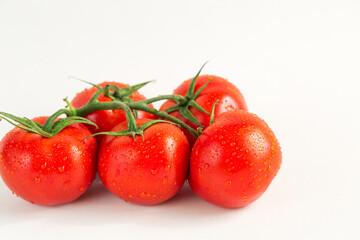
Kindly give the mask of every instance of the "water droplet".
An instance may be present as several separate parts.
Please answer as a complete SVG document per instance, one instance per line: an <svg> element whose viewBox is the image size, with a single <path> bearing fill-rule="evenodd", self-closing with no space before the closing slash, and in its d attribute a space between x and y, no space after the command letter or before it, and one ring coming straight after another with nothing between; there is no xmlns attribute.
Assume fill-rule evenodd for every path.
<svg viewBox="0 0 360 240"><path fill-rule="evenodd" d="M138 180L141 180L142 178L139 174L137 177Z"/></svg>
<svg viewBox="0 0 360 240"><path fill-rule="evenodd" d="M155 175L156 173L157 175L158 170L159 169L151 169L151 174Z"/></svg>
<svg viewBox="0 0 360 240"><path fill-rule="evenodd" d="M166 175L163 180L163 182L165 185L168 181L168 177Z"/></svg>
<svg viewBox="0 0 360 240"><path fill-rule="evenodd" d="M133 198L133 195L131 194L128 195L129 198Z"/></svg>
<svg viewBox="0 0 360 240"><path fill-rule="evenodd" d="M160 136L161 133L160 132L156 132L156 136Z"/></svg>
<svg viewBox="0 0 360 240"><path fill-rule="evenodd" d="M248 198L247 200L247 196L244 196L243 198L243 202L247 202Z"/></svg>
<svg viewBox="0 0 360 240"><path fill-rule="evenodd" d="M199 166L198 171L198 173L201 174L202 172L202 170Z"/></svg>
<svg viewBox="0 0 360 240"><path fill-rule="evenodd" d="M143 191L141 194L141 197L145 197L146 195L145 191L144 193Z"/></svg>
<svg viewBox="0 0 360 240"><path fill-rule="evenodd" d="M149 157L149 155L146 155L145 158L148 159Z"/></svg>
<svg viewBox="0 0 360 240"><path fill-rule="evenodd" d="M153 145L149 148L154 149L156 147Z"/></svg>
<svg viewBox="0 0 360 240"><path fill-rule="evenodd" d="M68 180L63 183L64 186L68 186L70 184L70 180Z"/></svg>
<svg viewBox="0 0 360 240"><path fill-rule="evenodd" d="M206 169L209 168L210 165L207 163L206 162L204 166Z"/></svg>
<svg viewBox="0 0 360 240"><path fill-rule="evenodd" d="M38 177L35 177L34 179L35 183L40 183L41 181L42 180Z"/></svg>
<svg viewBox="0 0 360 240"><path fill-rule="evenodd" d="M166 165L165 168L166 171L169 171L171 169L171 165Z"/></svg>
<svg viewBox="0 0 360 240"><path fill-rule="evenodd" d="M226 183L226 184L230 184L229 185L233 182L231 180L227 180Z"/></svg>
<svg viewBox="0 0 360 240"><path fill-rule="evenodd" d="M15 174L15 171L11 171L10 174L13 175Z"/></svg>
<svg viewBox="0 0 360 240"><path fill-rule="evenodd" d="M231 146L235 146L235 142L231 142L230 145Z"/></svg>
<svg viewBox="0 0 360 240"><path fill-rule="evenodd" d="M113 182L113 186L116 186L117 184L114 180Z"/></svg>
<svg viewBox="0 0 360 240"><path fill-rule="evenodd" d="M221 134L219 137L220 140L224 138L223 137Z"/></svg>
<svg viewBox="0 0 360 240"><path fill-rule="evenodd" d="M269 171L270 171L272 167L270 166L272 165L269 165L266 170Z"/></svg>
<svg viewBox="0 0 360 240"><path fill-rule="evenodd" d="M64 172L65 168L65 166L62 166L58 168L59 172Z"/></svg>
<svg viewBox="0 0 360 240"><path fill-rule="evenodd" d="M83 185L82 187L79 188L80 191L83 191L84 189Z"/></svg>
<svg viewBox="0 0 360 240"><path fill-rule="evenodd" d="M41 165L41 169L45 169L46 168L47 162L45 162L45 163Z"/></svg>

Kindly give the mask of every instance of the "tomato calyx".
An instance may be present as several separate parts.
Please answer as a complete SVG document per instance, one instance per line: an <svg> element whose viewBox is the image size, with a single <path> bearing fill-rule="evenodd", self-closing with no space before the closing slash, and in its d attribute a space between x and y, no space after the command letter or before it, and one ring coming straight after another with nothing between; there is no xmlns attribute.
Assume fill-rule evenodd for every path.
<svg viewBox="0 0 360 240"><path fill-rule="evenodd" d="M89 124L97 127L96 124L85 118L77 116L72 116L57 120L58 117L63 114L67 114L69 110L65 109L61 109L49 117L43 125L29 119L25 117L21 118L5 112L0 112L0 120L3 119L18 128L34 133L38 134L46 138L50 138L56 135L66 127L72 124L78 123Z"/></svg>
<svg viewBox="0 0 360 240"><path fill-rule="evenodd" d="M193 107L198 110L206 114L211 115L208 112L195 102L196 99L204 88L209 84L211 80L208 81L195 92L195 85L196 81L207 62L202 65L199 71L196 75L192 80L185 96L185 100L181 99L182 101L173 100L177 103L175 105L165 110L165 112L170 113L174 111L179 111L180 114L184 117L197 125L202 128L204 127L198 120L191 112L188 108Z"/></svg>

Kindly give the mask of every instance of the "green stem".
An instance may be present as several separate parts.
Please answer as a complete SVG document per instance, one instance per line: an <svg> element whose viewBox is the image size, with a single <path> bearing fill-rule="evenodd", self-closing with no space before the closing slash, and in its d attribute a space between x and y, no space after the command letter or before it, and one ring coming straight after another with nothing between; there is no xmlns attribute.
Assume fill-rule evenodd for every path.
<svg viewBox="0 0 360 240"><path fill-rule="evenodd" d="M160 95L160 96L140 101L137 103L142 103L146 105L157 101L166 100L172 100L176 102L182 103L186 103L187 101L187 100L184 96L178 95Z"/></svg>
<svg viewBox="0 0 360 240"><path fill-rule="evenodd" d="M69 115L67 116L71 115L71 111L67 109L61 109L59 110L49 117L46 122L45 122L43 126L43 130L46 132L50 132L50 130L53 124L56 119L57 118L61 115L64 114Z"/></svg>
<svg viewBox="0 0 360 240"><path fill-rule="evenodd" d="M198 132L180 120L170 115L165 112L160 111L149 107L143 103L143 100L142 102L138 102L128 103L127 105L132 109L139 110L150 113L164 119L166 119L178 124L179 125L188 131L197 138L199 136Z"/></svg>
<svg viewBox="0 0 360 240"><path fill-rule="evenodd" d="M139 110L150 113L164 119L166 119L178 124L189 132L196 137L199 137L198 132L180 120L166 113L147 106L146 104L146 100L139 102L133 102L127 103L116 101L107 102L103 102L93 101L80 108L75 111L76 116L84 117L92 112L102 110L107 110L122 109L125 111L129 125L129 129L135 129L132 127L136 127L136 122L134 117L130 110L131 109L135 110Z"/></svg>
<svg viewBox="0 0 360 240"><path fill-rule="evenodd" d="M75 112L76 116L80 116L83 117L91 113L92 112L102 110L107 110L122 109L125 111L126 117L128 124L128 129L130 130L134 130L137 128L136 121L133 114L132 114L131 110L127 104L123 102L118 101L104 102L94 101L92 101L80 108L75 110Z"/></svg>

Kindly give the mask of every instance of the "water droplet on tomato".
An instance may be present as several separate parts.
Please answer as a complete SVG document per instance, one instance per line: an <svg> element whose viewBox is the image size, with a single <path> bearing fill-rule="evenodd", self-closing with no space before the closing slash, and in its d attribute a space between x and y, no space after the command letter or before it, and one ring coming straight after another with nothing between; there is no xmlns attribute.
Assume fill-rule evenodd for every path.
<svg viewBox="0 0 360 240"><path fill-rule="evenodd" d="M158 173L158 169L151 169L151 174L155 175L156 174Z"/></svg>
<svg viewBox="0 0 360 240"><path fill-rule="evenodd" d="M207 163L206 162L204 166L206 169L209 168L210 165Z"/></svg>
<svg viewBox="0 0 360 240"><path fill-rule="evenodd" d="M166 171L169 171L171 169L171 165L166 165L165 168Z"/></svg>
<svg viewBox="0 0 360 240"><path fill-rule="evenodd" d="M199 166L198 171L198 173L201 174L202 172L202 170Z"/></svg>
<svg viewBox="0 0 360 240"><path fill-rule="evenodd" d="M61 173L65 171L65 166L62 166L58 168L59 172L61 172ZM83 167L84 169L84 164Z"/></svg>
<svg viewBox="0 0 360 240"><path fill-rule="evenodd" d="M145 197L146 195L145 191L144 193L143 191L141 194L141 197Z"/></svg>
<svg viewBox="0 0 360 240"><path fill-rule="evenodd" d="M113 186L116 186L117 184L114 180L113 182Z"/></svg>
<svg viewBox="0 0 360 240"><path fill-rule="evenodd" d="M12 170L10 173L12 175L16 174L14 173L16 172Z"/></svg>
<svg viewBox="0 0 360 240"><path fill-rule="evenodd" d="M168 177L166 175L163 179L163 182L165 185L168 181Z"/></svg>
<svg viewBox="0 0 360 240"><path fill-rule="evenodd" d="M45 163L41 165L41 169L45 169L46 168L47 162L45 162Z"/></svg>
<svg viewBox="0 0 360 240"><path fill-rule="evenodd" d="M129 198L133 198L133 195L131 194L128 195Z"/></svg>
<svg viewBox="0 0 360 240"><path fill-rule="evenodd" d="M231 180L227 180L226 183L227 184L229 185L233 182Z"/></svg>
<svg viewBox="0 0 360 240"><path fill-rule="evenodd" d="M34 179L35 183L40 183L41 181L42 180L38 177L35 177Z"/></svg>
<svg viewBox="0 0 360 240"><path fill-rule="evenodd" d="M142 178L139 174L137 177L138 180L141 180Z"/></svg>
<svg viewBox="0 0 360 240"><path fill-rule="evenodd" d="M243 198L243 202L247 202L248 198L247 200L247 196L244 196Z"/></svg>
<svg viewBox="0 0 360 240"><path fill-rule="evenodd" d="M230 146L234 147L232 146L235 146L235 142L231 142L230 145Z"/></svg>
<svg viewBox="0 0 360 240"><path fill-rule="evenodd" d="M80 191L83 191L84 189L83 185L82 187L79 188Z"/></svg>
<svg viewBox="0 0 360 240"><path fill-rule="evenodd" d="M66 180L63 184L64 186L68 186L70 184L70 180Z"/></svg>

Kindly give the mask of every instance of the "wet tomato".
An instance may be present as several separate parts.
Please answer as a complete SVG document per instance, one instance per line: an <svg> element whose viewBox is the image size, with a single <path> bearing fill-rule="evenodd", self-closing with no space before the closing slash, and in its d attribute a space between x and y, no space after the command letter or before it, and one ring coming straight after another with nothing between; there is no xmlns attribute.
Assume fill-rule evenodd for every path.
<svg viewBox="0 0 360 240"><path fill-rule="evenodd" d="M235 109L247 110L247 106L243 96L237 87L224 78L212 75L202 75L197 78L195 86L195 92L211 79L210 83L204 88L196 99L195 102L205 110L210 113L212 108L213 103L217 100L219 101L215 108L214 116L216 117L224 112ZM204 113L192 107L189 108L191 112L205 128L209 125L210 115ZM185 96L188 90L190 83L193 79L192 78L186 81L185 81L177 88L172 92L175 94ZM170 113L170 114L184 122L196 130L200 126L198 126L189 120L183 117L178 111L175 111ZM161 106L160 110L164 111L176 104L174 101L168 100ZM196 138L184 129L183 130L187 137L191 146L196 142Z"/></svg>
<svg viewBox="0 0 360 240"><path fill-rule="evenodd" d="M144 130L144 139L139 134L135 138L135 142L132 136L104 136L100 148L98 168L99 175L103 183L108 190L120 198L126 201L138 204L147 205L154 205L165 201L175 195L181 188L184 183L188 171L189 161L189 144L187 139L183 132L175 125L168 123L157 123ZM121 131L127 129L127 123L125 122L116 126L112 131ZM136 122L138 126L150 120L148 119L138 119Z"/></svg>
<svg viewBox="0 0 360 240"><path fill-rule="evenodd" d="M265 122L254 114L244 111L236 110L224 113L217 118L213 124L206 128L197 140L192 150L190 164L189 182L191 187L197 195L209 202L220 206L232 208L245 206L251 203L260 197L265 191L279 170L282 160L281 150L278 142L274 134Z"/></svg>
<svg viewBox="0 0 360 240"><path fill-rule="evenodd" d="M18 196L33 203L41 205L52 205L68 203L73 201L82 195L91 184L94 179L96 173L97 143L94 137L85 138L92 134L83 124L76 123L68 126L55 136L49 138L45 138L37 134L26 131L19 128L15 128L5 135L0 144L0 173L3 180L10 190ZM34 121L42 124L46 121L46 117L34 118Z"/></svg>

